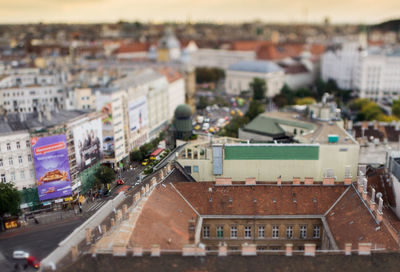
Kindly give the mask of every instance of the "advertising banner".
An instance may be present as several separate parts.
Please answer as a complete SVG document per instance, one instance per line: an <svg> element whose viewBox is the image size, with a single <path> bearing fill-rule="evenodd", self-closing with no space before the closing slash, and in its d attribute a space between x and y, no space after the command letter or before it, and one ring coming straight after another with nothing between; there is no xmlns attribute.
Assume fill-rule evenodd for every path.
<svg viewBox="0 0 400 272"><path fill-rule="evenodd" d="M42 201L62 197L68 196L72 195L69 167L66 139L66 135L53 135L55 136L41 137L37 138L37 137L31 139L31 143L33 151L34 164L36 173L36 180L38 188L39 199Z"/></svg>
<svg viewBox="0 0 400 272"><path fill-rule="evenodd" d="M75 151L76 160L79 171L81 171L95 164L100 161L103 157L103 152L102 148L103 144L102 131L102 123L101 118L99 118L83 124L74 128L73 132Z"/></svg>
<svg viewBox="0 0 400 272"><path fill-rule="evenodd" d="M106 103L101 110L104 115L102 119L102 123L103 143L103 155L105 159L114 158L115 151L114 147L114 143L112 119L112 107L111 103Z"/></svg>
<svg viewBox="0 0 400 272"><path fill-rule="evenodd" d="M129 116L130 132L132 133L146 126L147 126L148 122L147 101L146 97L144 96L143 96L139 98L134 100L133 100L128 103L128 110Z"/></svg>

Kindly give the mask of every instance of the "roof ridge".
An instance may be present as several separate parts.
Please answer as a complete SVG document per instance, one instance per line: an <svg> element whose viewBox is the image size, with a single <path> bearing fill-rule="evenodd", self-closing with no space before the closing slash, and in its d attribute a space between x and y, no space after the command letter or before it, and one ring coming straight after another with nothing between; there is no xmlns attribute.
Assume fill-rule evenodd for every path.
<svg viewBox="0 0 400 272"><path fill-rule="evenodd" d="M335 207L338 202L340 202L340 201L349 190L351 186L348 186L348 187L339 197L332 205L323 215L324 217Z"/></svg>
<svg viewBox="0 0 400 272"><path fill-rule="evenodd" d="M202 216L200 214L192 205L179 191L171 182L170 184L172 187L178 194L188 205L188 206L192 208L195 213L200 217Z"/></svg>

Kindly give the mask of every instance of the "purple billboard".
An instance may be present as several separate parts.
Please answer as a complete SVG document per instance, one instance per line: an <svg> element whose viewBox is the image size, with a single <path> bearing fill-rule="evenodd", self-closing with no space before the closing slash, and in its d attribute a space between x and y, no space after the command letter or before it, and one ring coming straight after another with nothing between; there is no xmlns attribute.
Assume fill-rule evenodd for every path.
<svg viewBox="0 0 400 272"><path fill-rule="evenodd" d="M36 137L31 139L31 143L33 151L33 155L36 174L36 179L39 197L41 201L62 197L69 196L72 194L71 187L66 139L65 135L53 135L55 136L42 137L38 138Z"/></svg>

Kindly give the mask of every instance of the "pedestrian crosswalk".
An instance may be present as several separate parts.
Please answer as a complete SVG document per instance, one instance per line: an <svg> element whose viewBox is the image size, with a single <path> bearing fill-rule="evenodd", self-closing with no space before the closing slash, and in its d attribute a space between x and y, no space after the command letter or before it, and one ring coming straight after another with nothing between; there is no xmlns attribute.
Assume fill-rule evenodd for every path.
<svg viewBox="0 0 400 272"><path fill-rule="evenodd" d="M102 201L97 201L90 204L89 203L89 207L85 210L88 212L94 211L98 209L104 205L107 201L108 200L100 200Z"/></svg>

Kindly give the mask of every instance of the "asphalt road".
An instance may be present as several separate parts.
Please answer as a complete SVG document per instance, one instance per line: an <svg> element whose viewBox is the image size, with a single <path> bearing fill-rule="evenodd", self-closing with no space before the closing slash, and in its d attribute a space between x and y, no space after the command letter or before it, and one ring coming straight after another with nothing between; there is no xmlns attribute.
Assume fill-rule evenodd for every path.
<svg viewBox="0 0 400 272"><path fill-rule="evenodd" d="M58 243L68 236L72 231L86 220L86 217L74 217L62 222L58 222L44 225L22 231L0 233L0 272L15 271L36 271L32 268L25 270L22 269L22 265L27 262L24 260L15 260L11 257L14 250L23 250L28 252L39 260L39 261L43 259L57 247ZM16 263L21 264L21 270L15 270L14 267Z"/></svg>

